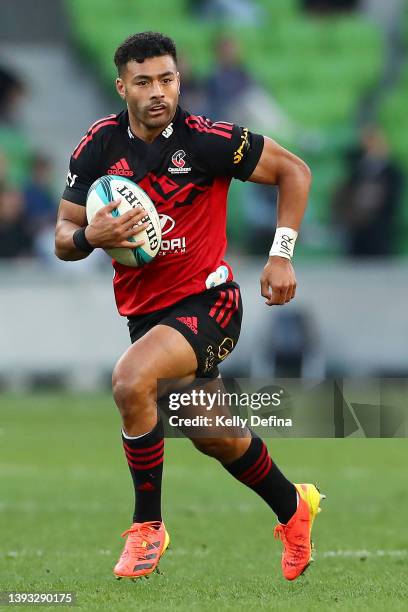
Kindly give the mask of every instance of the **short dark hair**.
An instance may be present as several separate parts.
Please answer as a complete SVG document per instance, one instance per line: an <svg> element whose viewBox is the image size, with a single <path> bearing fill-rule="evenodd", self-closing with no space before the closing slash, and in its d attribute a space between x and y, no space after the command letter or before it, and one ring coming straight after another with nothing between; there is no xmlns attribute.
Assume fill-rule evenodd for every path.
<svg viewBox="0 0 408 612"><path fill-rule="evenodd" d="M128 37L117 49L114 56L114 61L120 75L122 68L130 61L135 61L142 63L145 59L167 55L170 55L177 64L177 55L175 43L172 39L160 33L148 31L134 34Z"/></svg>

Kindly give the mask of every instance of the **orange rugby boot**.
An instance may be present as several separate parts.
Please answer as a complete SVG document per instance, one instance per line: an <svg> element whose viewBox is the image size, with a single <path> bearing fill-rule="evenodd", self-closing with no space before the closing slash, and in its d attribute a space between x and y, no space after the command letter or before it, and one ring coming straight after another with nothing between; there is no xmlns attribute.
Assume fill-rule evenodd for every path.
<svg viewBox="0 0 408 612"><path fill-rule="evenodd" d="M128 536L124 549L118 561L113 570L114 574L118 579L123 578L129 578L133 579L150 575L155 569L158 573L158 565L161 557L164 553L169 545L170 539L163 522L153 521L154 522L134 523L129 529L122 533L122 537Z"/></svg>
<svg viewBox="0 0 408 612"><path fill-rule="evenodd" d="M312 555L313 545L311 539L311 532L314 520L317 515L321 510L320 505L321 500L325 499L325 495L321 495L316 486L312 484L295 484L298 493L299 499L297 510L287 524L280 524L276 526L274 532L275 538L281 538L283 545L283 551L281 563L283 575L288 580L294 580L304 572L313 560Z"/></svg>

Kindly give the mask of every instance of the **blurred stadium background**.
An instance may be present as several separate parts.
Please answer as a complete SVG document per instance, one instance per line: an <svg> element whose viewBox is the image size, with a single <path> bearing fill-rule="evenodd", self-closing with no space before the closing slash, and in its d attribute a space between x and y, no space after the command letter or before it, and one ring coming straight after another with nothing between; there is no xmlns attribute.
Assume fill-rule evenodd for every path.
<svg viewBox="0 0 408 612"><path fill-rule="evenodd" d="M262 376L407 376L407 361L408 153L406 101L408 97L408 8L403 0L175 0L169 3L155 0L2 0L0 29L0 388L66 387L92 390L108 384L112 365L128 343L126 324L116 313L110 281L111 269L107 256L96 252L85 262L63 264L53 256L53 232L57 205L63 188L69 156L85 130L97 118L122 108L114 90L113 50L128 34L146 29L165 31L177 41L182 75L182 104L193 112L237 122L273 137L303 157L311 166L314 178L310 202L297 248L295 262L299 284L297 300L283 309L267 310L259 293L258 280L274 232L276 191L236 180L231 187L229 218L230 257L243 290L245 317L239 348L224 365L224 374Z"/></svg>

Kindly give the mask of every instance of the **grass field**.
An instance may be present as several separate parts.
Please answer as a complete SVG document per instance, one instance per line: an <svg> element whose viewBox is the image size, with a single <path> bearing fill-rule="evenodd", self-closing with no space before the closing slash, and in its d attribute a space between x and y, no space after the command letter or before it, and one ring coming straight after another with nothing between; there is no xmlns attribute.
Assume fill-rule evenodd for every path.
<svg viewBox="0 0 408 612"><path fill-rule="evenodd" d="M407 440L277 440L270 444L272 456L292 480L317 482L328 498L315 526L316 561L304 576L292 584L283 580L280 571L280 543L273 539L274 516L257 496L235 481L212 460L196 452L187 440L167 440L164 488L164 511L173 546L160 563L163 574L139 582L115 581L111 572L123 545L119 534L129 526L133 501L130 476L121 450L119 417L108 395L74 396L46 394L32 397L0 395L0 591L76 591L78 607L85 610L237 610L406 610L408 598L408 545Z"/></svg>

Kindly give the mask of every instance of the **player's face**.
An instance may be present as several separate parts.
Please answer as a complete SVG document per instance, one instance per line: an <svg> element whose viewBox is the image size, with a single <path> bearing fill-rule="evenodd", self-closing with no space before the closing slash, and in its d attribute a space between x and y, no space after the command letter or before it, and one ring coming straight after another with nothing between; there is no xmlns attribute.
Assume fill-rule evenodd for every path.
<svg viewBox="0 0 408 612"><path fill-rule="evenodd" d="M169 55L146 59L142 64L135 61L128 62L121 75L116 81L117 92L127 103L129 110L134 118L147 128L153 130L167 125L171 120L175 112L178 101L180 83L176 65L173 58Z"/></svg>

